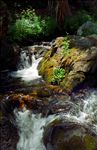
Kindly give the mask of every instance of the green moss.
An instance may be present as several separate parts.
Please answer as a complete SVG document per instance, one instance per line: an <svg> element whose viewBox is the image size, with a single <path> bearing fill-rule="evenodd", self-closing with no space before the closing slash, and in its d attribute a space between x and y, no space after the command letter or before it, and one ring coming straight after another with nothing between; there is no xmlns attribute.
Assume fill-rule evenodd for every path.
<svg viewBox="0 0 97 150"><path fill-rule="evenodd" d="M84 137L85 147L86 145L86 150L96 150L97 146L97 140L93 137L91 135L87 135Z"/></svg>

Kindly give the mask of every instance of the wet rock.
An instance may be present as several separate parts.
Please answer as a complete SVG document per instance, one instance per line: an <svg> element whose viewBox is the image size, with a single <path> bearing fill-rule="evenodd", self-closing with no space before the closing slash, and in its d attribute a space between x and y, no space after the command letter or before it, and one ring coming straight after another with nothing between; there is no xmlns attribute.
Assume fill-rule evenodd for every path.
<svg viewBox="0 0 97 150"><path fill-rule="evenodd" d="M59 150L96 150L97 148L97 136L91 131L85 127L81 125L73 123L68 122L66 123L62 123L62 121L57 120L53 122L48 125L45 129L44 134L44 139L43 137L44 143L45 145L47 150L56 150L54 149Z"/></svg>
<svg viewBox="0 0 97 150"><path fill-rule="evenodd" d="M3 150L16 150L17 142L18 144L19 137L17 132L18 132L16 127L11 123L10 122L8 119L3 118L1 122L0 120L0 149Z"/></svg>
<svg viewBox="0 0 97 150"><path fill-rule="evenodd" d="M91 81L92 77L95 76L95 75L97 71L97 39L96 34L95 36L83 37L74 36L72 37L68 37L68 38L70 42L69 46L69 50L64 54L63 55L64 48L63 44L64 40L64 37L57 38L52 45L52 48L48 51L46 53L44 57L40 63L38 69L39 67L39 73L44 79L46 81L50 83L55 84L56 82L53 82L54 74L54 69L59 68L60 68L64 69L65 73L64 78L63 77L59 83L58 81L57 84L58 84L62 86L66 90L71 92L74 88L88 79Z"/></svg>
<svg viewBox="0 0 97 150"><path fill-rule="evenodd" d="M42 113L44 117L51 114L60 113L64 111L65 113L68 109L69 111L69 106L68 102L70 99L70 97L68 93L62 91L62 89L56 86L57 87L50 85L45 86L41 87L34 88L29 94L25 93L15 92L10 93L3 96L1 96L0 107L1 105L1 110L6 117L6 115L10 118L12 118L13 114L13 110L16 108L21 109L21 110L25 107L31 110L35 113ZM65 103L64 105L64 101L67 101L66 105ZM71 109L71 106L70 107Z"/></svg>
<svg viewBox="0 0 97 150"><path fill-rule="evenodd" d="M35 46L30 46L27 48L29 52L29 53L34 54L36 59L41 58L39 57L43 57L46 52L47 51L52 47L49 45L33 45Z"/></svg>

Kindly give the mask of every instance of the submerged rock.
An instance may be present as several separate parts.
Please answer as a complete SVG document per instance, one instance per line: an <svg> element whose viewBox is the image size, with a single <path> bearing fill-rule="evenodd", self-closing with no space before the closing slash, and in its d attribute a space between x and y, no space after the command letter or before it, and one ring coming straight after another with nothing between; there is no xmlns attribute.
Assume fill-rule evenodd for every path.
<svg viewBox="0 0 97 150"><path fill-rule="evenodd" d="M62 121L59 121L57 120L53 122L48 125L45 129L44 134L44 139L43 137L44 143L45 145L47 150L96 150L97 148L97 136L94 135L96 134L93 134L90 130L83 126L78 124L67 122L66 123L62 123Z"/></svg>
<svg viewBox="0 0 97 150"><path fill-rule="evenodd" d="M67 44L70 44L68 45L67 46L68 48L66 49L66 41L64 46L64 37L60 37L56 39L52 45L52 48L48 51L46 53L44 57L40 63L38 69L39 67L39 73L44 79L46 81L53 84L57 84L56 83L62 86L62 87L68 91L71 91L78 85L89 78L90 81L91 79L92 78L90 77L95 76L97 69L97 36L82 37L75 36L71 37L68 37ZM54 71L56 68L60 68L64 70L65 73L63 77L60 79L60 74L57 74L54 75ZM56 82L53 80L54 76L56 75ZM59 83L58 81L59 79Z"/></svg>

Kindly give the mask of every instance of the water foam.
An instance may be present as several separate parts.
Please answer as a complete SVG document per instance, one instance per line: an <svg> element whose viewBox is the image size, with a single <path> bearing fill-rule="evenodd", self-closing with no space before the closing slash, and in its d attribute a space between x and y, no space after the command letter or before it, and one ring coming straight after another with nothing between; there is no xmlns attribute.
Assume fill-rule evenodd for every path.
<svg viewBox="0 0 97 150"><path fill-rule="evenodd" d="M69 120L76 122L78 122L84 124L91 125L97 132L97 91L87 91L89 92L86 97L82 100L82 104L79 104L79 103L74 106L77 106L73 108L75 109L71 112L67 112L69 113L65 114L65 117Z"/></svg>
<svg viewBox="0 0 97 150"><path fill-rule="evenodd" d="M45 126L57 118L56 117L55 115L50 116L46 118L42 118L41 115L42 114L33 114L28 110L23 110L25 111L21 111L15 112L16 116L16 121L18 125L19 130L19 134L20 138L19 141L17 145L17 150L46 150L42 140L43 136L44 126Z"/></svg>
<svg viewBox="0 0 97 150"><path fill-rule="evenodd" d="M91 125L91 127L96 133L97 131L97 91L90 91L89 95L86 96L83 100L82 105L80 105L74 104L74 112L72 109L72 112L62 113L55 115L51 115L47 117L42 118L41 115L42 114L34 114L30 112L31 111L25 109L24 111L17 111L15 112L16 116L17 124L19 129L19 133L20 137L19 141L17 145L17 150L45 150L45 146L44 148L42 137L43 138L44 127L48 125L49 123L53 121L57 118L57 119L61 119L66 122L66 121L69 122L79 123L83 125Z"/></svg>
<svg viewBox="0 0 97 150"><path fill-rule="evenodd" d="M32 57L32 64L31 65L27 65L29 64L28 61L28 57L25 61L25 63L22 63L26 66L22 69L20 69L16 71L11 72L11 74L10 75L15 78L21 78L21 80L25 81L29 81L41 78L41 77L38 73L38 69L37 68L39 63L42 59L42 57L37 59L36 60L34 54ZM28 66L30 67L27 67Z"/></svg>

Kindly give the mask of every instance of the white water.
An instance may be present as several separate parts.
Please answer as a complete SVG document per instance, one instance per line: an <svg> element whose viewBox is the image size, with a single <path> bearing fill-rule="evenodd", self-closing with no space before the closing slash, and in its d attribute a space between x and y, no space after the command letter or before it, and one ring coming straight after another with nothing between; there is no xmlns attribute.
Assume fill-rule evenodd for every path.
<svg viewBox="0 0 97 150"><path fill-rule="evenodd" d="M60 113L62 114L48 116L47 118L43 118L42 119L41 114L32 114L29 110L19 111L15 112L16 116L17 124L19 128L19 133L20 137L19 141L17 145L17 150L45 150L45 148L43 144L42 138L43 138L44 127L48 125L51 122L57 118L60 119L64 120L68 122L72 122L79 123L83 125L91 125L91 127L96 133L97 131L97 91L90 91L89 95L83 100L83 106L78 105L74 104L74 111L66 113L67 114Z"/></svg>
<svg viewBox="0 0 97 150"><path fill-rule="evenodd" d="M38 115L33 114L28 110L23 110L25 111L20 112L22 111L15 112L17 120L17 122L19 129L19 134L20 138L18 143L17 146L17 150L45 150L45 146L44 146L42 138L43 136L44 126L48 125L51 122L57 118L59 117L54 115L53 115L46 118L42 118L41 115L42 114L36 114Z"/></svg>
<svg viewBox="0 0 97 150"><path fill-rule="evenodd" d="M97 91L92 91L90 90L86 97L82 100L82 104L76 104L74 107L74 111L70 112L69 112L66 114L65 115L67 119L72 121L84 124L88 124L88 125L92 126L92 129L93 127L96 131L97 133Z"/></svg>
<svg viewBox="0 0 97 150"><path fill-rule="evenodd" d="M32 63L30 64L29 56L26 55L26 53L22 53L21 56L21 61L18 65L19 70L17 71L12 72L10 75L15 78L21 78L21 80L25 81L29 81L34 80L42 77L38 75L38 71L37 68L39 63L42 59L42 57L38 59L35 59L35 57L33 54L31 60Z"/></svg>
<svg viewBox="0 0 97 150"><path fill-rule="evenodd" d="M18 111L16 110L15 112L17 125L19 129L19 137L20 135L19 141L17 145L17 150L45 150L45 148L43 144L43 137L44 127L57 118L60 119L64 120L62 121L81 123L79 124L90 126L96 133L97 131L97 91L88 91L88 92L87 96L76 104L76 102L69 102L73 104L73 109L68 112L64 113L60 113L56 115L52 115L45 118L41 117L41 114L32 114L32 112L28 110ZM39 78L37 67L42 58L40 58L36 60L34 56L32 56L32 64L29 63L29 58L24 52L21 56L21 64L19 64L19 70L15 72L11 73L11 77L12 76L17 78L18 77L25 81L30 81ZM21 67L22 65L23 67L23 68Z"/></svg>

